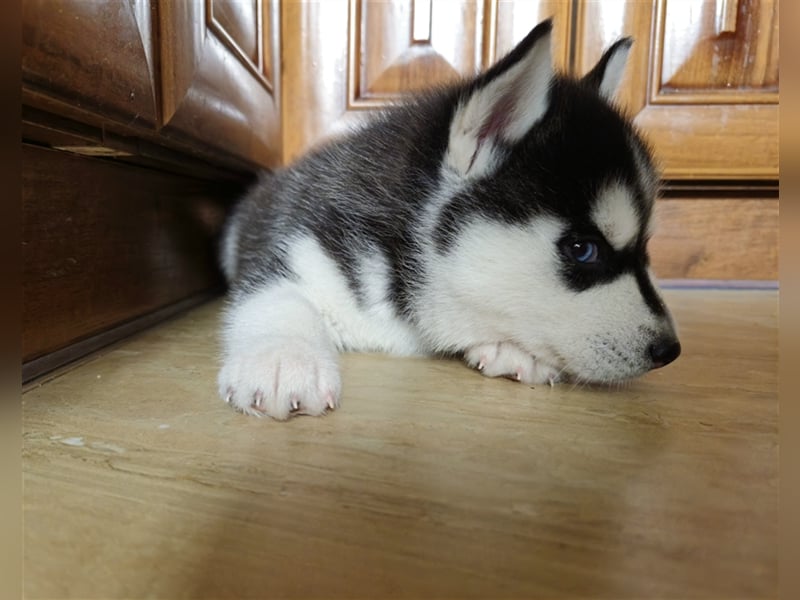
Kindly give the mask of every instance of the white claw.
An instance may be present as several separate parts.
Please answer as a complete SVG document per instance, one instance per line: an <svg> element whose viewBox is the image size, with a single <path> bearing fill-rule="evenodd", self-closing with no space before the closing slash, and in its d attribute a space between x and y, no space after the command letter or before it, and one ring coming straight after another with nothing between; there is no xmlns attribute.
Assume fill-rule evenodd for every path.
<svg viewBox="0 0 800 600"><path fill-rule="evenodd" d="M484 361L482 360L481 360L476 367L479 372L483 370L485 367Z"/></svg>
<svg viewBox="0 0 800 600"><path fill-rule="evenodd" d="M297 399L293 399L291 403L292 409L293 410L299 410L299 402Z"/></svg>
<svg viewBox="0 0 800 600"><path fill-rule="evenodd" d="M334 398L332 394L328 394L327 399L326 397L327 407L334 411L335 408L335 403Z"/></svg>
<svg viewBox="0 0 800 600"><path fill-rule="evenodd" d="M230 404L232 400L232 394L233 393L229 392L224 399L226 404Z"/></svg>
<svg viewBox="0 0 800 600"><path fill-rule="evenodd" d="M255 395L254 402L254 406L259 409L263 408L262 407L263 401L263 396L260 392Z"/></svg>
<svg viewBox="0 0 800 600"><path fill-rule="evenodd" d="M548 380L549 385L551 388L554 387L554 379L553 377L549 377Z"/></svg>

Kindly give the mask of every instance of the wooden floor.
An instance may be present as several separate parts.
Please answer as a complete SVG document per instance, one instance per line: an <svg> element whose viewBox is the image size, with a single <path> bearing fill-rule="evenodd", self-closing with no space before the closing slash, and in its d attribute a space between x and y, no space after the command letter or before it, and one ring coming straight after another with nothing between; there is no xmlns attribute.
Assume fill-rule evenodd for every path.
<svg viewBox="0 0 800 600"><path fill-rule="evenodd" d="M667 293L681 329L684 355L675 363L619 390L524 385L487 379L455 362L354 355L343 358L344 396L342 409L324 418L298 417L284 424L238 415L215 396L216 331L221 304L213 303L118 346L24 393L25 587L27 598L278 598L495 598L604 596L610 598L768 598L776 596L777 476L777 292L694 290Z"/></svg>

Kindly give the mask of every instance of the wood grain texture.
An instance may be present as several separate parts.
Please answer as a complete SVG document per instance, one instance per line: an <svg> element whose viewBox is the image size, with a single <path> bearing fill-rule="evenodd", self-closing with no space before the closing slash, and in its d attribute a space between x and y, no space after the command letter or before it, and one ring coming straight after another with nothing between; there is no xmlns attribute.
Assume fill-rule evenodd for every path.
<svg viewBox="0 0 800 600"><path fill-rule="evenodd" d="M656 234L649 244L652 268L660 278L671 279L778 280L778 227L779 203L777 199L684 198L680 199L660 199L656 205Z"/></svg>
<svg viewBox="0 0 800 600"><path fill-rule="evenodd" d="M487 379L455 362L351 354L343 358L344 404L334 415L279 423L237 415L215 396L219 304L210 305L144 335L23 394L25 592L26 598L148 597L393 598L774 598L777 590L777 293L684 291L666 294L682 330L684 353L678 361L618 390L524 385Z"/></svg>
<svg viewBox="0 0 800 600"><path fill-rule="evenodd" d="M778 107L774 105L661 105L650 105L638 113L634 120L654 148L655 155L661 166L663 177L669 179L777 180L779 176L778 147Z"/></svg>
<svg viewBox="0 0 800 600"><path fill-rule="evenodd" d="M704 0L699 3L660 0L630 1L610 3L590 2L577 4L575 39L575 67L578 74L587 72L610 44L623 35L633 35L635 42L618 100L631 115L653 145L666 179L778 179L778 133L777 76L777 5L765 0L741 0L739 14L745 9L749 12L740 20L736 35L715 34L713 18L716 1Z"/></svg>
<svg viewBox="0 0 800 600"><path fill-rule="evenodd" d="M162 172L23 145L22 236L23 333L22 340L23 361L31 360L129 320L219 285L213 245L226 205L241 192L239 186L223 185Z"/></svg>
<svg viewBox="0 0 800 600"><path fill-rule="evenodd" d="M281 52L283 61L281 111L283 164L291 163L315 144L346 129L353 122L348 117L357 121L362 113L347 113L348 83L348 0L327 0L323 2L305 2L301 0L287 0L281 6Z"/></svg>
<svg viewBox="0 0 800 600"><path fill-rule="evenodd" d="M22 77L23 87L43 95L96 112L104 117L150 128L157 126L159 111L155 75L156 59L154 52L153 20L149 0L129 0L118 2L88 2L81 0L26 0L22 5Z"/></svg>

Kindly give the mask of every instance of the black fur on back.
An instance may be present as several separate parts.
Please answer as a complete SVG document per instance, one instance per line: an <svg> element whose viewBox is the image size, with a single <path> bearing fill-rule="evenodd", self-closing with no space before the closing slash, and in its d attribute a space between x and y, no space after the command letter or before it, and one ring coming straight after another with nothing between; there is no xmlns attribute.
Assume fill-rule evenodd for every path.
<svg viewBox="0 0 800 600"><path fill-rule="evenodd" d="M311 232L339 266L357 297L362 297L356 271L357 257L367 252L379 252L388 260L393 276L390 295L400 314L409 314L413 290L422 275L416 228L426 202L440 188L440 172L448 141L449 127L459 100L477 85L478 79L413 97L403 104L376 114L368 125L340 139L322 146L290 167L265 176L236 210L240 224L237 273L232 284L234 290L246 290L275 276L291 276L285 257L287 236ZM574 232L598 235L589 216L598 191L613 178L627 184L635 191L635 203L642 226L648 220L652 206L652 190L643 190L631 144L639 145L650 169L649 152L627 119L600 97L591 81L557 75L553 81L548 112L519 143L507 148L507 160L492 177L476 181L456 195L443 209L432 240L439 252L448 252L461 226L476 216L512 223L526 222L538 214L555 215L568 222ZM564 273L575 290L628 269L639 271L647 265L624 263L611 271L588 279L579 273ZM637 250L642 250L647 240L640 239Z"/></svg>
<svg viewBox="0 0 800 600"><path fill-rule="evenodd" d="M262 282L275 274L274 267L282 263L280 241L293 233L310 232L337 263L357 295L361 296L355 271L356 257L366 251L381 252L387 259L394 275L391 298L401 310L407 308L409 288L417 270L418 253L412 230L427 198L438 186L440 164L446 150L449 126L460 88L443 88L414 98L406 103L377 113L366 126L340 139L318 148L290 167L265 176L236 210L241 216L237 277L233 282L234 289Z"/></svg>

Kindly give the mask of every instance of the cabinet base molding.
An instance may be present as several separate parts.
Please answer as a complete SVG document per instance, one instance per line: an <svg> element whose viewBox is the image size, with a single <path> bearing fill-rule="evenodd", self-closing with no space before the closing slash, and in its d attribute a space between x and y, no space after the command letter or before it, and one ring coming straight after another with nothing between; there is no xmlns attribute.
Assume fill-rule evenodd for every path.
<svg viewBox="0 0 800 600"><path fill-rule="evenodd" d="M131 320L42 356L23 363L22 368L22 382L24 386L43 376L80 364L80 360L96 352L132 336L148 328L164 322L220 295L222 290L213 290L208 292L204 292Z"/></svg>
<svg viewBox="0 0 800 600"><path fill-rule="evenodd" d="M115 159L89 157L23 143L22 148L22 345L23 379L29 379L185 309L223 289L216 259L217 238L226 212L242 191L241 186L193 178L171 172L123 163Z"/></svg>

